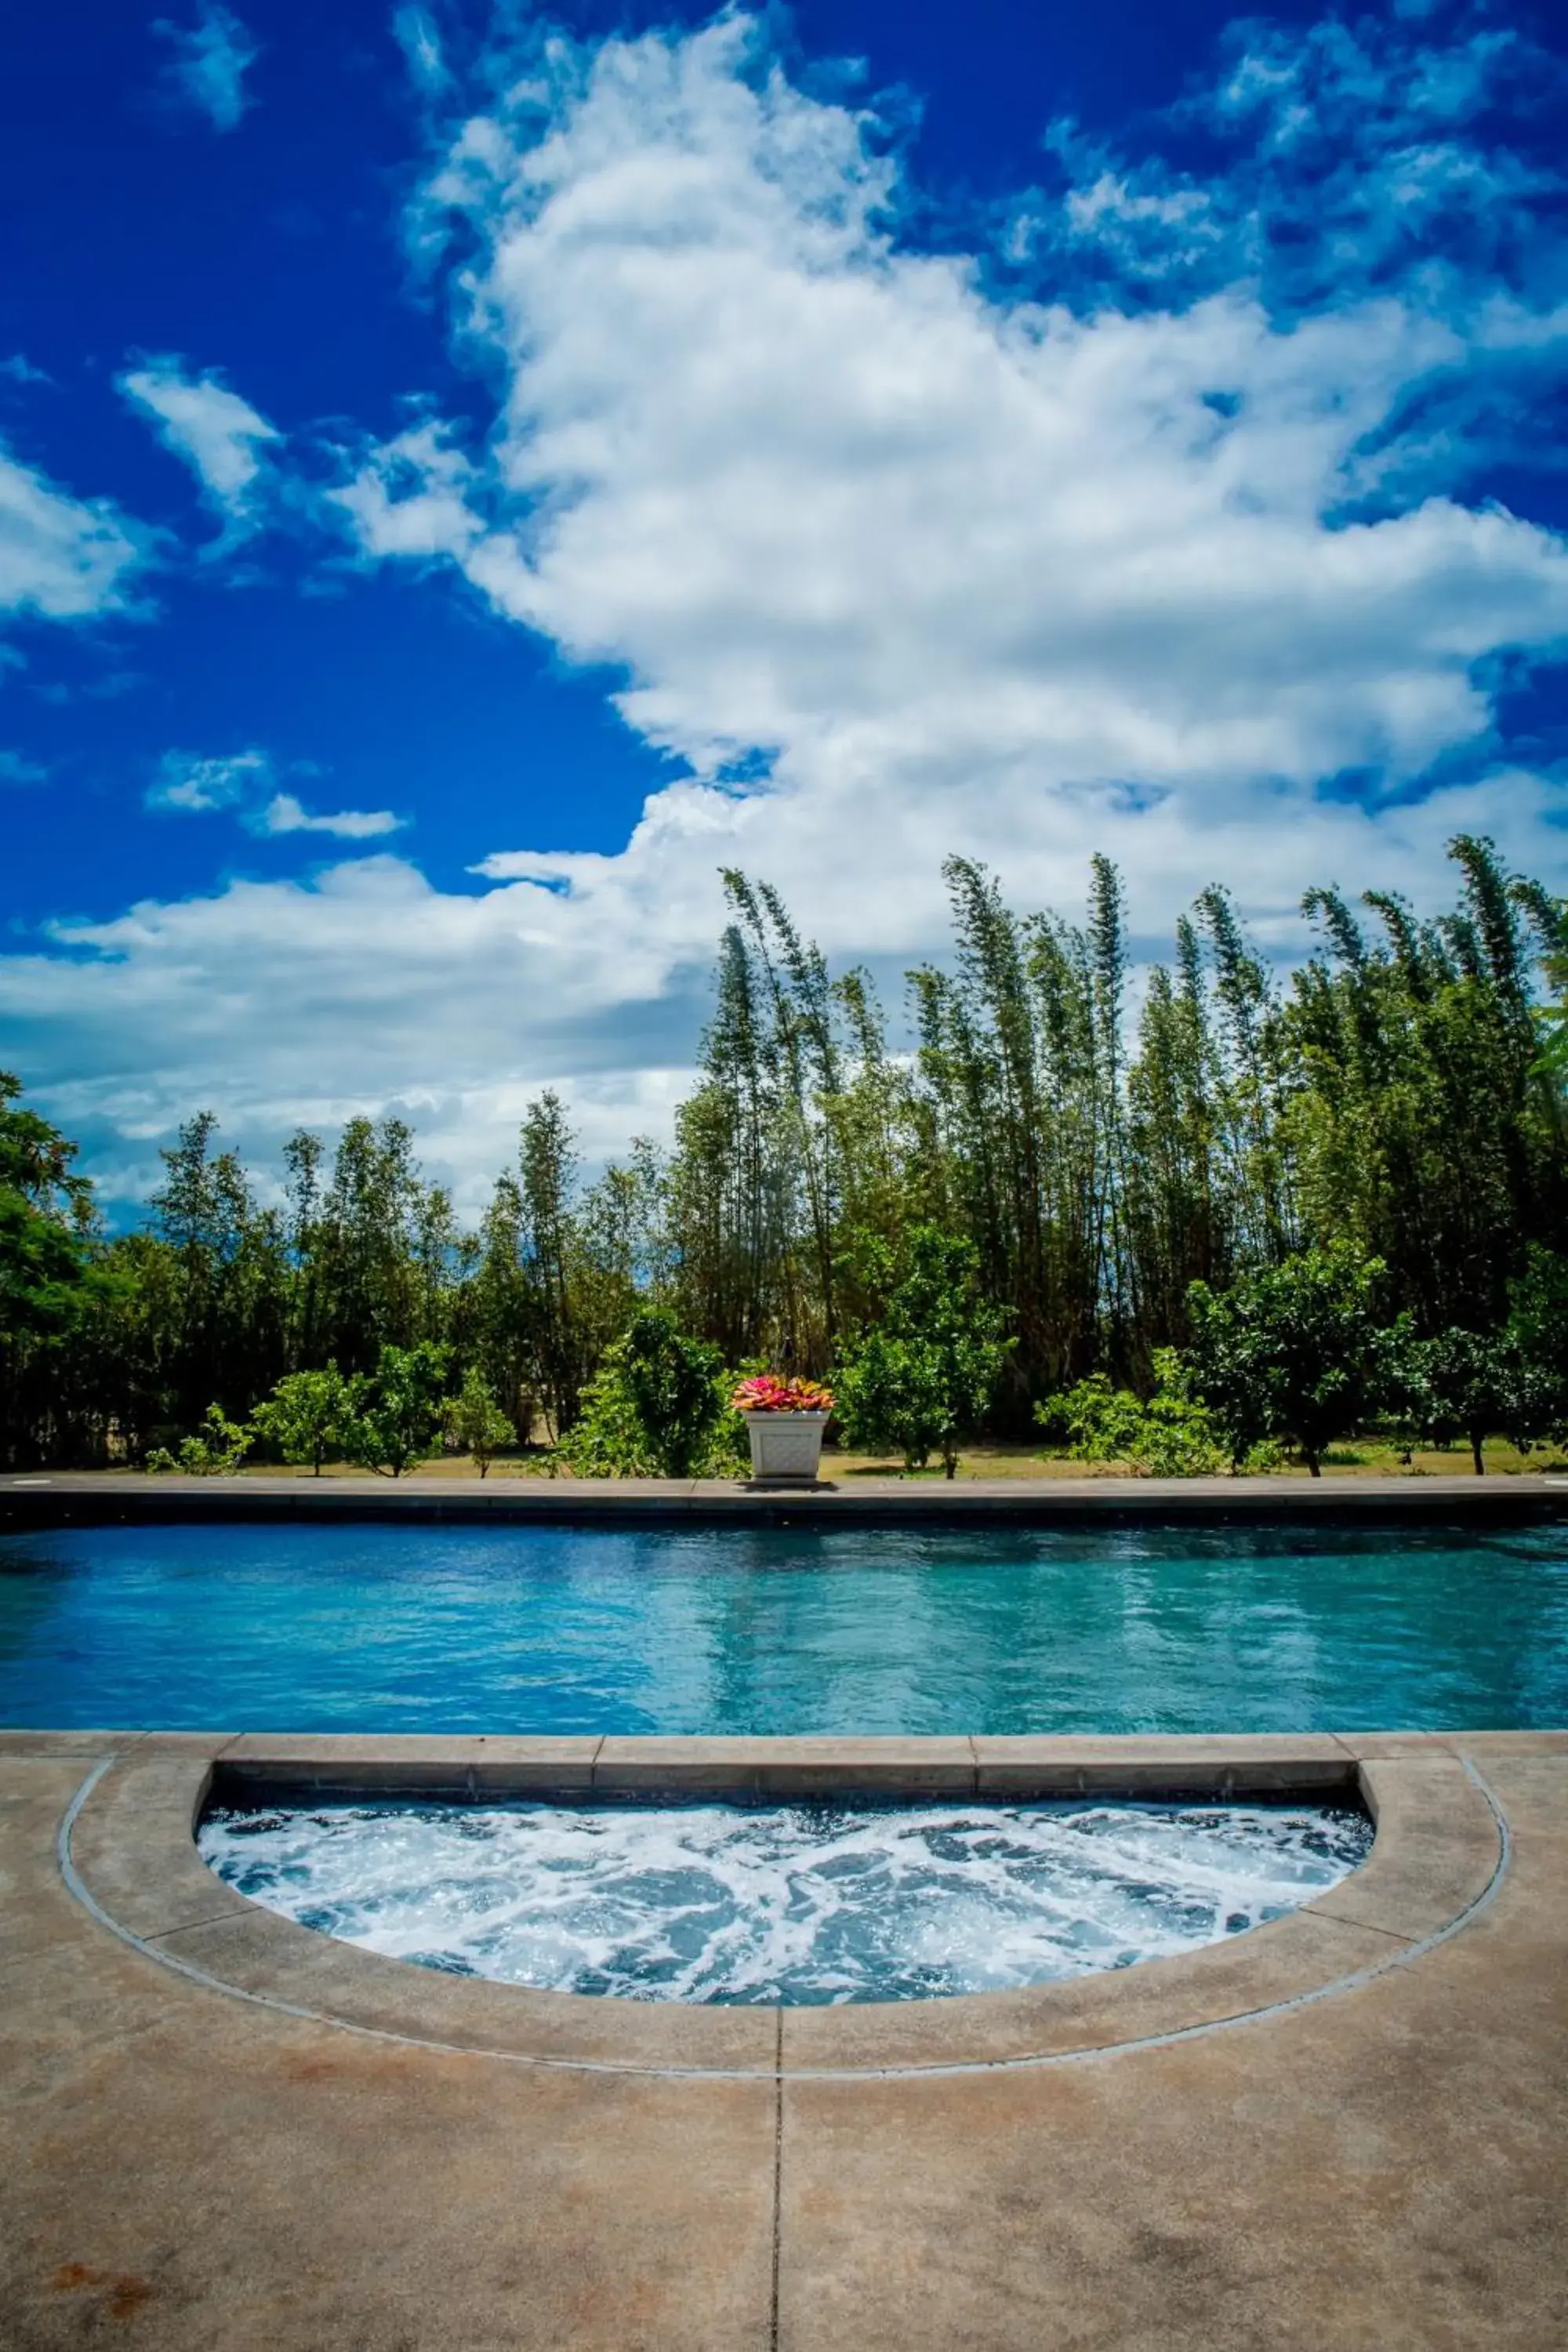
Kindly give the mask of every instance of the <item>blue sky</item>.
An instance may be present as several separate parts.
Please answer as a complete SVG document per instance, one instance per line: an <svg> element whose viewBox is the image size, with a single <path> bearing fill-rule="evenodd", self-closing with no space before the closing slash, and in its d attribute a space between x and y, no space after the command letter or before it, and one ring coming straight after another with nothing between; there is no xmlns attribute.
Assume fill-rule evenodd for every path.
<svg viewBox="0 0 1568 2352"><path fill-rule="evenodd" d="M942 854L987 857L1020 902L1075 907L1093 848L1120 860L1151 953L1196 887L1227 880L1271 947L1299 950L1295 900L1309 879L1442 892L1444 838L1476 828L1559 888L1564 876L1568 90L1549 12L1409 5L1336 16L1179 5L814 5L785 11L262 5L35 12L15 38L0 112L0 819L5 848L0 1055L84 1142L112 1202L144 1187L177 1120L203 1104L261 1161L294 1125L397 1108L470 1206L542 1085L566 1091L595 1156L666 1122L690 1067L728 862L776 881L832 956L888 971L941 948Z"/></svg>

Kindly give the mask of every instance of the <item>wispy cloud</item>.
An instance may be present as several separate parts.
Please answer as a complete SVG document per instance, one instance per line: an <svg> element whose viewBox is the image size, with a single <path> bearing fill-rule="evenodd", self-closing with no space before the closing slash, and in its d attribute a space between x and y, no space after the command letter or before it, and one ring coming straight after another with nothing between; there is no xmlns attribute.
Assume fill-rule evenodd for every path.
<svg viewBox="0 0 1568 2352"><path fill-rule="evenodd" d="M437 96L449 86L451 79L438 30L429 12L422 6L409 5L396 8L392 20L394 37L401 48L415 83L427 96Z"/></svg>
<svg viewBox="0 0 1568 2352"><path fill-rule="evenodd" d="M383 837L401 829L405 821L390 811L342 811L315 814L307 812L298 798L289 793L277 793L257 815L253 829L267 835L319 834L350 841Z"/></svg>
<svg viewBox="0 0 1568 2352"><path fill-rule="evenodd" d="M47 771L39 763L14 751L0 749L0 787L28 787L43 782L47 778Z"/></svg>
<svg viewBox="0 0 1568 2352"><path fill-rule="evenodd" d="M163 755L155 779L144 796L145 806L153 811L188 814L207 814L236 807L270 783L273 764L266 751L254 748L237 754L215 757L172 751Z"/></svg>
<svg viewBox="0 0 1568 2352"><path fill-rule="evenodd" d="M29 614L58 621L76 621L128 607L131 576L151 554L154 536L107 499L79 499L17 458L0 441L0 613Z"/></svg>
<svg viewBox="0 0 1568 2352"><path fill-rule="evenodd" d="M205 0L193 23L183 25L165 19L155 20L152 29L173 51L163 69L163 88L170 100L183 109L201 114L216 132L236 130L251 100L244 87L245 75L260 52L246 24L217 0Z"/></svg>
<svg viewBox="0 0 1568 2352"><path fill-rule="evenodd" d="M116 379L121 394L148 417L164 446L195 472L206 500L225 520L224 545L252 528L265 471L265 451L283 438L276 427L210 371L199 376L189 374L178 354L152 357Z"/></svg>
<svg viewBox="0 0 1568 2352"><path fill-rule="evenodd" d="M1564 61L1474 9L1447 5L1448 38L1407 10L1290 28L1248 18L1227 29L1218 79L1194 88L1164 116L1146 120L1138 142L1088 137L1070 120L1055 122L1047 137L1063 184L1020 197L1022 246L1034 245L1052 288L1084 307L1156 293L1162 301L1191 301L1246 279L1277 320L1390 290L1436 311L1466 310L1509 289L1527 295L1561 273L1564 252L1559 201L1567 187L1552 135L1552 104L1568 95ZM1192 152L1194 132L1212 161L1205 170L1171 160L1173 147Z"/></svg>
<svg viewBox="0 0 1568 2352"><path fill-rule="evenodd" d="M13 383L22 385L48 383L52 381L47 373L32 365L24 354L14 353L0 361L0 376Z"/></svg>

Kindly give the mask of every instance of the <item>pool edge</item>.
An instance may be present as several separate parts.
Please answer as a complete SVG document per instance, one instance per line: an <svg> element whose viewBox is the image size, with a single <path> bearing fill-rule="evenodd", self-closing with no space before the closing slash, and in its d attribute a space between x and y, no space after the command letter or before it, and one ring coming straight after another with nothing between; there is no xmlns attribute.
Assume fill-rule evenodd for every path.
<svg viewBox="0 0 1568 2352"><path fill-rule="evenodd" d="M1484 1782L1487 1756L1564 1753L1568 1732L1006 1740L523 1740L142 1734L102 1746L62 1825L58 1859L68 1887L109 1933L208 1990L352 2032L447 2053L591 2072L805 2078L961 2072L1075 2063L1244 2025L1359 1986L1417 1958L1479 1915L1507 1874L1507 1827ZM315 1935L235 1895L200 1860L193 1832L210 1787L309 1794L567 1795L908 1793L1300 1796L1313 1801L1356 1787L1378 1825L1369 1859L1326 1895L1280 1920L1191 1955L1077 1981L921 2003L729 2011L539 1992L428 1971ZM51 1752L42 1734L0 1736L0 1753ZM88 1734L58 1752L89 1760Z"/></svg>
<svg viewBox="0 0 1568 2352"><path fill-rule="evenodd" d="M1394 1519L1405 1523L1533 1524L1568 1516L1568 1478L1529 1473L1472 1477L1396 1476L997 1479L954 1483L874 1479L788 1490L738 1482L412 1476L399 1481L275 1476L210 1478L60 1472L0 1475L0 1533L86 1525L387 1522L656 1528L757 1527L886 1528L993 1524L1022 1527L1125 1526L1173 1519L1226 1525Z"/></svg>

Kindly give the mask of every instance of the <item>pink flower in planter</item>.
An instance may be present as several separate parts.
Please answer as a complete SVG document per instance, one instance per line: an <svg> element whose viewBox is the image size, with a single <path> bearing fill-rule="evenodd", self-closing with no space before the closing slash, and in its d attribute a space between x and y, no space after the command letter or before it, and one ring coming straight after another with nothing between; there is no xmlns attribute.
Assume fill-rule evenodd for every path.
<svg viewBox="0 0 1568 2352"><path fill-rule="evenodd" d="M768 1372L740 1381L731 1397L733 1409L742 1412L826 1412L832 1410L834 1401L830 1391L810 1380L784 1378Z"/></svg>

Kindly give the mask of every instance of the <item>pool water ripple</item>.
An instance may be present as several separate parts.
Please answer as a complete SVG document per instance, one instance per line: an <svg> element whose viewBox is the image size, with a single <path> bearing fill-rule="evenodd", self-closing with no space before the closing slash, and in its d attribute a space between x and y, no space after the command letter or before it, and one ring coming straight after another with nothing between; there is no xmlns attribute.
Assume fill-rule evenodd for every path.
<svg viewBox="0 0 1568 2352"><path fill-rule="evenodd" d="M0 1722L15 1726L263 1728L303 1732L890 1734L1223 1732L1541 1727L1568 1721L1568 1531L1556 1524L1499 1535L1456 1528L1149 1527L1118 1530L626 1529L425 1525L100 1527L0 1537Z"/></svg>

